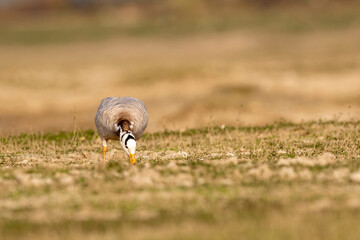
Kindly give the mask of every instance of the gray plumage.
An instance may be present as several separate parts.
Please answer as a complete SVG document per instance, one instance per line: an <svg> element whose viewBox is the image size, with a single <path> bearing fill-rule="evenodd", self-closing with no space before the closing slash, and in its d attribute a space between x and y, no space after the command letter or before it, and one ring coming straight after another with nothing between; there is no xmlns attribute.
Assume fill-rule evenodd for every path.
<svg viewBox="0 0 360 240"><path fill-rule="evenodd" d="M148 115L144 103L137 99L132 97L109 97L102 100L96 114L95 120L95 124L99 134L102 139L107 141L108 139L119 140L119 125L121 121L125 120L129 121L132 125L131 131L137 140L141 137L147 126L148 122Z"/></svg>

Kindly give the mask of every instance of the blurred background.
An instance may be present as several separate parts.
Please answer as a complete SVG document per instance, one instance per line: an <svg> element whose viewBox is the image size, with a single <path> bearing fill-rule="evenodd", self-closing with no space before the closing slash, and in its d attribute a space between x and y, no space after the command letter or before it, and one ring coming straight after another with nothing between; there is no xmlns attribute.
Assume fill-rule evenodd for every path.
<svg viewBox="0 0 360 240"><path fill-rule="evenodd" d="M282 120L296 122L323 119L359 119L360 113L360 0L354 0L101 0L0 0L0 135L24 132L43 132L63 130L71 130L75 127L94 129L94 117L101 99L110 96L133 96L142 100L147 106L150 117L148 131L191 128L214 125L257 125Z"/></svg>

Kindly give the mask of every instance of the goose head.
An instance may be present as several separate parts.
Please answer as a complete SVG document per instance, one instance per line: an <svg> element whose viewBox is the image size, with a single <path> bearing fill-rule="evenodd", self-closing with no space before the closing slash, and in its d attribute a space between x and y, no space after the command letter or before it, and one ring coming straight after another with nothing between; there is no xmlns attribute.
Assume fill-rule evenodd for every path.
<svg viewBox="0 0 360 240"><path fill-rule="evenodd" d="M135 156L136 146L136 141L134 136L132 132L128 130L129 131L120 131L120 143L126 153L128 154L130 161L131 164L135 164L136 162Z"/></svg>

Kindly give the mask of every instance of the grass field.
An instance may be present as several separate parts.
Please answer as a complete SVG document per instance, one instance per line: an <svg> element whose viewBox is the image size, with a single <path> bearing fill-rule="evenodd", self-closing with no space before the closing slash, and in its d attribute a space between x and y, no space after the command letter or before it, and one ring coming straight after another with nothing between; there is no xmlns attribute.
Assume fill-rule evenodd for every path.
<svg viewBox="0 0 360 240"><path fill-rule="evenodd" d="M217 127L193 129L182 131L169 131L146 134L139 143L137 154L138 162L135 166L129 165L128 160L118 142L110 142L107 166L103 167L99 136L91 130L85 131L64 132L53 134L24 134L17 136L1 138L0 209L0 235L5 239L117 239L121 237L128 239L357 239L360 233L357 223L360 218L360 130L358 121L339 122L335 121L320 122L305 122L297 124L284 122L256 127Z"/></svg>
<svg viewBox="0 0 360 240"><path fill-rule="evenodd" d="M242 1L243 5L237 5L238 1L155 1L159 5L141 5L149 1L138 1L140 9L124 3L123 7L108 7L86 12L63 11L35 12L31 14L11 14L4 10L0 13L0 239L77 239L262 239L308 239L359 239L360 201L360 9L357 1L276 1L275 5L266 7L266 1ZM101 100L110 96L134 96L145 102L149 115L149 124L144 135L138 143L137 165L131 167L118 142L110 142L107 166L102 165L101 142L93 124L96 110Z"/></svg>

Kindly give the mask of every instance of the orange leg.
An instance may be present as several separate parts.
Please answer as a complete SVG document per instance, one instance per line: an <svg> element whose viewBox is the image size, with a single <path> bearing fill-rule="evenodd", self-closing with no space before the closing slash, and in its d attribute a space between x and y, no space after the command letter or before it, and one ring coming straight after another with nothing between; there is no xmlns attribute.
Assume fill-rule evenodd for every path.
<svg viewBox="0 0 360 240"><path fill-rule="evenodd" d="M106 163L106 156L107 146L103 146L103 153L104 167Z"/></svg>

